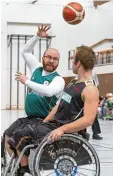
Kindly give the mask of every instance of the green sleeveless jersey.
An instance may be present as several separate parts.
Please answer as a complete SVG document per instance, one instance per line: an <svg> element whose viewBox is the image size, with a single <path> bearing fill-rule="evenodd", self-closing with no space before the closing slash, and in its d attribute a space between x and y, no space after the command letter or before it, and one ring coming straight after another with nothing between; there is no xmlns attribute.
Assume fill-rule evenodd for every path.
<svg viewBox="0 0 113 176"><path fill-rule="evenodd" d="M27 92L25 103L25 110L27 115L30 116L34 116L40 118L45 118L56 104L58 98L55 95L51 97L41 96L39 95L30 88L29 89L28 87ZM42 73L43 69L44 68L40 67L36 69L33 74L31 78L31 81L33 81L40 84L44 84L48 85L52 81L54 77L58 76L58 73L56 72L52 73L48 75L42 76Z"/></svg>

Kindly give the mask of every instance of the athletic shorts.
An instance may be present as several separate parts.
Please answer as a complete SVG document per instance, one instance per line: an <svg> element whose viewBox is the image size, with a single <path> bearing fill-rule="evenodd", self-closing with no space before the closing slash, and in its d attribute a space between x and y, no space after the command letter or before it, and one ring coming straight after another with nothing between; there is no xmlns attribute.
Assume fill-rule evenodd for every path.
<svg viewBox="0 0 113 176"><path fill-rule="evenodd" d="M39 123L42 119L41 119L34 117L24 117L22 118L17 119L13 124L12 122L12 124L4 133L9 137L11 137L16 130L23 129L27 124L31 124L31 125Z"/></svg>
<svg viewBox="0 0 113 176"><path fill-rule="evenodd" d="M13 134L12 138L14 141L13 145L12 146L17 150L22 151L22 149L26 146L30 144L38 144L42 141L45 136L53 130L59 127L60 125L60 124L54 121L54 122L43 123L35 124L31 125L33 124L28 124L23 128L16 130ZM9 144L11 145L11 143Z"/></svg>

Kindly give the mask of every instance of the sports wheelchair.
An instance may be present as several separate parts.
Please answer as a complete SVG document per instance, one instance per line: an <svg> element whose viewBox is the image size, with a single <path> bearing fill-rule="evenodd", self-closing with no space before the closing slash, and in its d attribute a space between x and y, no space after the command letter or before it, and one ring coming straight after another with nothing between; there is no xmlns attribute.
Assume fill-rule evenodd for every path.
<svg viewBox="0 0 113 176"><path fill-rule="evenodd" d="M31 149L35 150L33 158L32 167L32 168L31 172L33 176L100 176L100 164L98 156L96 152L89 142L88 141L88 137L87 133L84 133L80 134L64 134L61 138L60 140L48 144L47 139L48 135L44 138L40 144L35 144L26 146L22 151L18 159L14 164L14 154L12 154L12 156L7 166L3 175L4 176L16 176L16 172L22 157L27 150Z"/></svg>

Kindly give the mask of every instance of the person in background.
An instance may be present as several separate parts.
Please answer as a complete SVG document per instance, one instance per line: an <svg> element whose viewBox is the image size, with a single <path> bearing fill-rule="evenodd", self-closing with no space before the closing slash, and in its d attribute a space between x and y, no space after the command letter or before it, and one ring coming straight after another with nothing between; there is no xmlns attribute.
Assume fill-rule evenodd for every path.
<svg viewBox="0 0 113 176"><path fill-rule="evenodd" d="M96 116L96 117L93 123L92 127L92 131L93 133L92 138L96 140L99 140L104 139L99 135L101 132L101 130L99 122L97 115ZM98 90L99 88L99 80L97 75L94 71L93 69L92 76L94 81L96 86L97 86Z"/></svg>
<svg viewBox="0 0 113 176"><path fill-rule="evenodd" d="M106 106L107 109L106 114L106 118L108 119L112 119L113 113L113 94L112 93L108 93L107 95Z"/></svg>

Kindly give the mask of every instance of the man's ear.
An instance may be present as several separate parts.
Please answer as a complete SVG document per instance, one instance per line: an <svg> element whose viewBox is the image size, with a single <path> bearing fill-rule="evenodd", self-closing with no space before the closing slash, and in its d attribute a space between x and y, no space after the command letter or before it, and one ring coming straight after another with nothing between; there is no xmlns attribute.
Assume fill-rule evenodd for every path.
<svg viewBox="0 0 113 176"><path fill-rule="evenodd" d="M80 67L81 63L80 61L77 61L76 65L78 66L76 67Z"/></svg>

